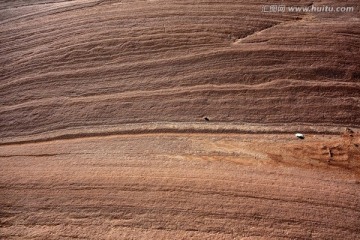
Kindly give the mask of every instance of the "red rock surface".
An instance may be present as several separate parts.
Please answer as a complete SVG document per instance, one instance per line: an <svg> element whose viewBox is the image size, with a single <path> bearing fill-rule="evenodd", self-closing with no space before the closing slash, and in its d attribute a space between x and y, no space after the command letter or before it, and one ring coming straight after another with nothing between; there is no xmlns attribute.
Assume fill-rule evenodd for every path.
<svg viewBox="0 0 360 240"><path fill-rule="evenodd" d="M49 239L72 238L115 239L260 239L355 239L360 238L360 174L360 138L357 132L360 127L360 22L358 1L283 1L287 5L310 5L355 6L353 13L261 13L263 2L233 1L139 1L84 0L64 1L0 1L0 239ZM305 132L305 140L295 139L294 132ZM353 129L355 133L345 131L346 127Z"/></svg>

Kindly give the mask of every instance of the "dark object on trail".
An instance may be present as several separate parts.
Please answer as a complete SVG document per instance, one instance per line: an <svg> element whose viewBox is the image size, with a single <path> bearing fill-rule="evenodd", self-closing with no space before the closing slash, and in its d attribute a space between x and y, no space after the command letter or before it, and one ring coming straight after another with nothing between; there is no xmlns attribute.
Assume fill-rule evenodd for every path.
<svg viewBox="0 0 360 240"><path fill-rule="evenodd" d="M345 133L349 135L350 137L354 137L353 136L354 131L352 129L348 128L346 128L345 131Z"/></svg>
<svg viewBox="0 0 360 240"><path fill-rule="evenodd" d="M204 119L205 121L209 121L211 120L207 117L205 117Z"/></svg>
<svg viewBox="0 0 360 240"><path fill-rule="evenodd" d="M329 155L329 158L327 162L330 163L331 163L332 160L333 162L333 157L334 155L332 149L333 148L329 148L329 153L328 151Z"/></svg>
<svg viewBox="0 0 360 240"><path fill-rule="evenodd" d="M346 133L351 134L355 132L352 130L353 129L347 128L345 129Z"/></svg>
<svg viewBox="0 0 360 240"><path fill-rule="evenodd" d="M300 133L296 133L295 136L300 139L305 139L305 136L304 135Z"/></svg>

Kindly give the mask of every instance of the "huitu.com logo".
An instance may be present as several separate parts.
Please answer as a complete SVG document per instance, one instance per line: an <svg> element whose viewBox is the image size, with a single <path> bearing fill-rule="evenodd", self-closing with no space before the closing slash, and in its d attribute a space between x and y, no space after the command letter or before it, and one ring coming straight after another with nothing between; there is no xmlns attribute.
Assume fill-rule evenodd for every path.
<svg viewBox="0 0 360 240"><path fill-rule="evenodd" d="M287 12L300 13L350 13L355 11L355 7L349 6L336 6L338 7L332 6L314 6L316 5L308 6L293 6L279 5L274 4L270 5L263 5L262 8L262 12L267 13L283 13Z"/></svg>

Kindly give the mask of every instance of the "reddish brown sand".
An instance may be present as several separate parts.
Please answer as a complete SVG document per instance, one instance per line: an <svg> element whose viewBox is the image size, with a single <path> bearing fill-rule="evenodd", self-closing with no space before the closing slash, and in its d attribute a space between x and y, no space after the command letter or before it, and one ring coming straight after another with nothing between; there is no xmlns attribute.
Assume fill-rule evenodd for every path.
<svg viewBox="0 0 360 240"><path fill-rule="evenodd" d="M360 23L358 1L319 1L314 5L354 6L354 13L261 13L262 2L226 0L222 1L124 0L80 0L68 1L44 0L12 1L0 0L0 239L329 239L360 239L360 54ZM283 1L288 5L312 5L311 1ZM305 133L305 140L295 138L296 131Z"/></svg>

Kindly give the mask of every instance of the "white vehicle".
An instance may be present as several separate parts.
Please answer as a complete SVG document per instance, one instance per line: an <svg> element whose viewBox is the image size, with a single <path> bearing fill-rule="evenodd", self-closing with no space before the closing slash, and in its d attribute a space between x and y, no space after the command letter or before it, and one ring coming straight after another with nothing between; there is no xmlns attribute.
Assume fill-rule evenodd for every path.
<svg viewBox="0 0 360 240"><path fill-rule="evenodd" d="M304 139L306 137L304 135L300 133L296 133L295 136L300 139Z"/></svg>

